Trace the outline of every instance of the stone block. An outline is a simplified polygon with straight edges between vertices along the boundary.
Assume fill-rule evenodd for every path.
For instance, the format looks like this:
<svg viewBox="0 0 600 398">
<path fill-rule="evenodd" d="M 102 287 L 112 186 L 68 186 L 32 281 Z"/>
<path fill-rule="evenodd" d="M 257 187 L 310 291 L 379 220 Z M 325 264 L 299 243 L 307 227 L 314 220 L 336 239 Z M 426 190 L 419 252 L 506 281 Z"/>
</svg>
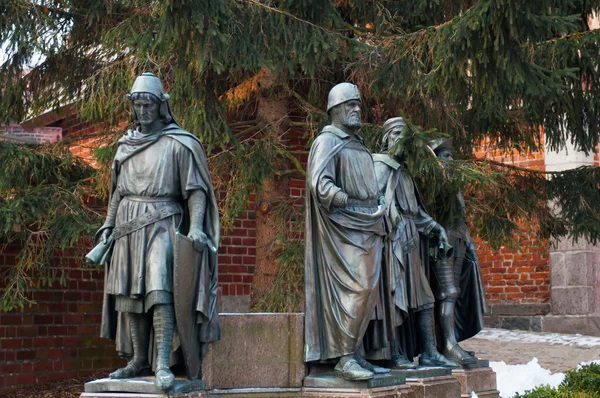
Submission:
<svg viewBox="0 0 600 398">
<path fill-rule="evenodd" d="M 531 317 L 530 328 L 531 331 L 537 332 L 541 332 L 542 330 L 542 317 L 540 316 L 533 316 L 535 317 Z"/>
<path fill-rule="evenodd" d="M 566 275 L 565 286 L 594 286 L 594 276 L 593 253 L 589 252 L 567 252 L 565 255 L 565 270 Z"/>
<path fill-rule="evenodd" d="M 530 317 L 512 316 L 508 317 L 503 317 L 502 320 L 501 327 L 505 329 L 512 330 L 530 330 Z"/>
<path fill-rule="evenodd" d="M 135 393 L 106 392 L 85 392 L 80 395 L 80 398 L 208 398 L 209 394 L 205 391 L 200 391 L 196 392 L 182 394 L 157 394 Z"/>
<path fill-rule="evenodd" d="M 498 317 L 494 316 L 483 316 L 483 323 L 485 328 L 500 328 L 502 323 L 502 319 Z"/>
<path fill-rule="evenodd" d="M 221 313 L 248 313 L 250 306 L 250 295 L 244 296 L 221 296 L 219 308 Z"/>
<path fill-rule="evenodd" d="M 220 314 L 222 333 L 221 340 L 211 344 L 202 364 L 202 377 L 208 389 L 260 388 L 275 387 L 300 388 L 306 373 L 306 366 L 303 360 L 303 325 L 304 313 L 269 313 L 227 314 Z"/>
<path fill-rule="evenodd" d="M 567 279 L 565 263 L 565 253 L 561 252 L 556 252 L 554 253 L 550 253 L 550 257 L 549 261 L 551 282 L 552 286 L 565 286 Z"/>
<path fill-rule="evenodd" d="M 147 376 L 128 379 L 116 379 L 104 378 L 85 383 L 84 390 L 87 393 L 130 393 L 163 395 L 163 391 L 156 387 L 154 383 L 155 379 L 154 376 Z M 200 380 L 189 381 L 188 379 L 178 377 L 175 381 L 173 389 L 169 391 L 169 395 L 183 394 L 200 390 L 204 390 L 205 386 L 204 382 Z"/>
<path fill-rule="evenodd" d="M 417 398 L 411 387 L 404 385 L 402 386 L 393 386 L 368 389 L 329 388 L 322 388 L 306 387 L 302 389 L 302 397 L 319 398 L 368 398 L 372 397 L 383 398 Z"/>
<path fill-rule="evenodd" d="M 557 252 L 572 251 L 576 251 L 587 250 L 590 248 L 590 244 L 584 239 L 579 239 L 576 242 L 572 239 L 566 236 L 553 241 L 550 247 L 550 253 Z"/>
<path fill-rule="evenodd" d="M 575 332 L 585 335 L 594 336 L 600 336 L 600 315 L 596 314 L 591 315 L 548 315 L 542 319 L 542 332 L 559 333 L 567 333 L 571 334 Z"/>
<path fill-rule="evenodd" d="M 285 398 L 294 398 L 303 396 L 300 388 L 248 388 L 246 389 L 242 389 L 212 390 L 208 392 L 207 398 L 276 398 L 280 397 Z"/>
<path fill-rule="evenodd" d="M 369 380 L 359 381 L 349 381 L 335 376 L 332 372 L 329 374 L 310 375 L 306 376 L 303 383 L 304 387 L 325 388 L 359 389 L 363 390 L 368 389 L 385 387 L 401 385 L 405 384 L 406 377 L 404 374 L 396 373 L 380 374 Z"/>
<path fill-rule="evenodd" d="M 417 379 L 407 379 L 407 384 L 412 388 L 416 398 L 456 398 L 461 397 L 461 387 L 459 381 L 453 376 L 438 376 L 436 377 Z"/>
<path fill-rule="evenodd" d="M 557 315 L 581 315 L 593 312 L 595 308 L 595 292 L 593 287 L 586 287 L 581 286 L 577 287 L 551 287 L 552 314 Z"/>
<path fill-rule="evenodd" d="M 550 312 L 550 304 L 493 304 L 488 307 L 490 307 L 490 314 L 494 315 L 515 316 L 525 316 L 544 315 Z"/>
<path fill-rule="evenodd" d="M 497 389 L 496 373 L 489 367 L 480 367 L 482 368 L 470 369 L 460 369 L 451 371 L 453 375 L 458 380 L 461 386 L 461 397 L 470 397 L 472 392 L 475 392 L 478 396 L 499 397 L 499 393 Z"/>
</svg>

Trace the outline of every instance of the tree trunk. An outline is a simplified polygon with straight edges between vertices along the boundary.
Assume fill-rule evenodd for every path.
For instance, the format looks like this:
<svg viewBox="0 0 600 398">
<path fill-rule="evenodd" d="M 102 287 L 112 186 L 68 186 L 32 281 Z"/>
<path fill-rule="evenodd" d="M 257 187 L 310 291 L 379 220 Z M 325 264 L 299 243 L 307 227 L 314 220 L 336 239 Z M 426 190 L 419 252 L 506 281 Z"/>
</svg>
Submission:
<svg viewBox="0 0 600 398">
<path fill-rule="evenodd" d="M 257 195 L 256 204 L 256 261 L 251 293 L 250 307 L 254 306 L 272 287 L 281 270 L 279 265 L 275 261 L 278 254 L 273 252 L 272 247 L 277 234 L 279 220 L 273 209 L 273 205 L 287 199 L 289 195 L 289 178 L 272 176 L 263 182 L 262 192 Z M 258 117 L 271 125 L 274 129 L 267 129 L 266 134 L 275 134 L 280 138 L 288 128 L 288 98 L 286 94 L 278 90 L 275 85 L 276 79 L 271 73 L 267 73 L 261 84 L 261 90 L 258 107 Z"/>
</svg>

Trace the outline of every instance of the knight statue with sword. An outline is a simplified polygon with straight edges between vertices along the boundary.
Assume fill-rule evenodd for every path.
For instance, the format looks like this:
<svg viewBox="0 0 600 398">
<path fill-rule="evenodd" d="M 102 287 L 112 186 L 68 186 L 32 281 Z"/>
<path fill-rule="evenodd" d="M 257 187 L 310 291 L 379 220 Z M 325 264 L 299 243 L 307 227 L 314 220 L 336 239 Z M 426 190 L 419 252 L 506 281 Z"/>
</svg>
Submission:
<svg viewBox="0 0 600 398">
<path fill-rule="evenodd" d="M 217 305 L 217 244 L 219 240 L 219 216 L 205 153 L 199 139 L 181 128 L 174 119 L 168 103 L 169 96 L 159 78 L 150 73 L 144 73 L 135 80 L 127 99 L 132 103 L 135 128 L 128 131 L 118 142 L 118 147 L 112 166 L 110 197 L 107 219 L 96 235 L 96 246 L 86 257 L 89 263 L 106 265 L 101 336 L 115 340 L 119 354 L 129 360 L 126 366 L 110 373 L 111 379 L 125 379 L 155 374 L 155 384 L 161 390 L 170 391 L 176 379 L 170 368 L 177 363 L 184 363 L 188 379 L 197 380 L 202 357 L 209 342 L 221 339 Z"/>
</svg>

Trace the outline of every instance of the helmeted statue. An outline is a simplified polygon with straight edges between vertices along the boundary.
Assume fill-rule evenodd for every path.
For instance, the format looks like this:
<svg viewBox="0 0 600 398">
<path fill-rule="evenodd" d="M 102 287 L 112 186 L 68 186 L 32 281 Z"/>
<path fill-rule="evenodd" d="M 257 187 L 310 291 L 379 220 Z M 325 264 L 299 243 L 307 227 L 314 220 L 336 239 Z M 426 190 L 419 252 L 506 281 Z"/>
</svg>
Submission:
<svg viewBox="0 0 600 398">
<path fill-rule="evenodd" d="M 133 104 L 133 117 L 136 127 L 120 139 L 112 167 L 109 208 L 106 221 L 96 235 L 97 247 L 85 258 L 94 263 L 106 263 L 101 336 L 115 340 L 118 353 L 129 360 L 127 365 L 110 374 L 110 378 L 123 379 L 155 373 L 157 387 L 167 391 L 173 386 L 174 376 L 169 367 L 179 362 L 185 363 L 188 379 L 198 378 L 201 358 L 209 342 L 221 339 L 217 303 L 217 257 L 215 243 L 219 242 L 219 216 L 205 153 L 199 140 L 176 123 L 171 113 L 161 80 L 149 73 L 144 73 L 136 79 L 127 97 Z M 111 248 L 102 255 L 96 256 L 101 248 Z"/>
<path fill-rule="evenodd" d="M 436 348 L 434 324 L 434 308 L 435 298 L 428 282 L 421 246 L 422 239 L 428 239 L 428 235 L 432 232 L 438 236 L 442 242 L 447 242 L 445 231 L 423 208 L 413 179 L 406 168 L 404 152 L 393 156 L 384 153 L 374 155 L 376 173 L 380 189 L 384 194 L 387 205 L 386 220 L 387 233 L 383 272 L 386 283 L 386 299 L 390 326 L 394 332 L 391 338 L 392 360 L 392 368 L 401 369 L 409 369 L 415 367 L 412 361 L 413 347 L 406 347 L 406 334 L 418 337 L 421 354 L 419 364 L 423 366 L 459 367 L 456 363 L 445 358 Z M 401 137 L 405 122 L 400 116 L 386 120 L 383 126 L 383 151 L 387 152 Z M 412 330 L 412 325 L 405 322 L 416 314 L 416 330 Z"/>
<path fill-rule="evenodd" d="M 308 159 L 306 189 L 305 278 L 306 307 L 305 316 L 305 362 L 332 360 L 337 361 L 334 374 L 348 380 L 364 380 L 373 378 L 375 367 L 365 361 L 360 365 L 355 355 L 360 351 L 363 337 L 372 317 L 373 311 L 379 299 L 379 285 L 384 232 L 383 223 L 383 207 L 379 205 L 379 191 L 372 156 L 357 133 L 361 126 L 361 98 L 357 87 L 349 83 L 341 83 L 332 88 L 329 94 L 327 111 L 331 118 L 331 125 L 325 126 L 312 145 Z"/>
<path fill-rule="evenodd" d="M 463 365 L 473 363 L 478 360 L 470 353 L 462 349 L 457 343 L 476 335 L 483 327 L 483 316 L 486 307 L 483 281 L 475 247 L 471 238 L 468 233 L 464 215 L 465 203 L 462 193 L 458 192 L 457 197 L 460 215 L 456 221 L 446 226 L 449 242 L 453 247 L 453 258 L 448 263 L 442 262 L 431 268 L 433 272 L 432 286 L 437 299 L 436 306 L 436 319 L 440 329 L 442 352 L 445 356 Z M 430 146 L 439 159 L 452 159 L 452 148 L 453 138 L 431 141 Z"/>
</svg>

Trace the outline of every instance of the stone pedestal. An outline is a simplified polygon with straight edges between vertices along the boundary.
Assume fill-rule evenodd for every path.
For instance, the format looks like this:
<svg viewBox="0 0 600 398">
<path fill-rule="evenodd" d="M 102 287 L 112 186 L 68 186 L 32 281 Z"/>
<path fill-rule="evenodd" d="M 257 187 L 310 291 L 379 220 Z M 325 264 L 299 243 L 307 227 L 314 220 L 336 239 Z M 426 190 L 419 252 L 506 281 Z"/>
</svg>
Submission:
<svg viewBox="0 0 600 398">
<path fill-rule="evenodd" d="M 461 397 L 461 387 L 459 382 L 453 375 L 446 375 L 444 376 L 438 376 L 423 378 L 407 378 L 406 382 L 412 389 L 414 394 L 414 398 L 457 398 Z"/>
<path fill-rule="evenodd" d="M 415 398 L 414 392 L 412 390 L 408 385 L 403 385 L 399 386 L 392 386 L 364 389 L 342 388 L 328 388 L 308 387 L 302 388 L 302 397 L 319 398 L 369 398 L 373 397 L 382 398 Z"/>
<path fill-rule="evenodd" d="M 207 389 L 220 389 L 275 388 L 301 388 L 303 379 L 306 374 L 306 366 L 303 359 L 303 331 L 304 313 L 250 313 L 246 314 L 220 313 L 222 335 L 221 340 L 210 344 L 203 361 L 201 373 Z"/>
<path fill-rule="evenodd" d="M 461 390 L 461 397 L 467 398 L 471 397 L 471 393 L 475 392 L 479 398 L 500 398 L 499 391 L 497 390 L 496 375 L 494 371 L 489 367 L 473 367 L 469 369 L 465 368 L 452 371 L 452 375 L 457 379 L 460 384 Z"/>
<path fill-rule="evenodd" d="M 155 379 L 154 376 L 148 376 L 146 377 L 140 377 L 129 379 L 112 379 L 108 378 L 100 379 L 85 383 L 84 389 L 85 393 L 105 394 L 108 393 L 131 393 L 139 395 L 142 394 L 151 394 L 155 396 L 161 396 L 165 395 L 164 391 L 156 387 L 154 383 Z M 184 378 L 176 378 L 173 388 L 169 392 L 169 396 L 175 396 L 178 394 L 184 394 L 201 391 L 205 390 L 205 383 L 201 380 L 197 380 L 191 381 Z M 82 395 L 82 397 L 89 397 L 89 395 Z M 109 397 L 105 395 L 99 395 L 103 397 Z"/>
</svg>

